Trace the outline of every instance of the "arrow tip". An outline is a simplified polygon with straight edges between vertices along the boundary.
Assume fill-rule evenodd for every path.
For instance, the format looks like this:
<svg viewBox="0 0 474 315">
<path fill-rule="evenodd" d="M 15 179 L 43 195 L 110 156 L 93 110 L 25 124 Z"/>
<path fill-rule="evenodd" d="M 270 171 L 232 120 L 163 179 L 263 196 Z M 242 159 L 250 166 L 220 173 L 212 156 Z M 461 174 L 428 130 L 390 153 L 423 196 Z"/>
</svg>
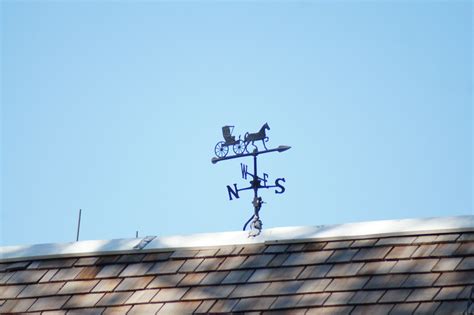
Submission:
<svg viewBox="0 0 474 315">
<path fill-rule="evenodd" d="M 278 152 L 283 152 L 291 148 L 291 146 L 281 145 L 277 148 Z"/>
</svg>

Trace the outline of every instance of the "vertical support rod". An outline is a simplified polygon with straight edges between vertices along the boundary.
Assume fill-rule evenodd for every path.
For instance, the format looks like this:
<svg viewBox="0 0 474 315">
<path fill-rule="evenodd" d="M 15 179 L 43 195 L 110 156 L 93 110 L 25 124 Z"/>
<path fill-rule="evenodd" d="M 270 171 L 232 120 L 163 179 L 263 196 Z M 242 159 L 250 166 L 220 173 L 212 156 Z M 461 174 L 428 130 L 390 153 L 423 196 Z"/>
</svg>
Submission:
<svg viewBox="0 0 474 315">
<path fill-rule="evenodd" d="M 254 179 L 253 177 L 254 200 L 253 205 L 254 203 L 254 211 L 255 217 L 259 218 L 258 217 L 258 212 L 257 203 L 258 195 L 259 181 L 257 171 L 257 156 L 258 155 L 254 154 Z"/>
<path fill-rule="evenodd" d="M 81 219 L 81 215 L 82 209 L 79 209 L 79 214 L 78 221 L 77 232 L 76 241 L 80 240 L 79 239 L 80 227 Z"/>
</svg>

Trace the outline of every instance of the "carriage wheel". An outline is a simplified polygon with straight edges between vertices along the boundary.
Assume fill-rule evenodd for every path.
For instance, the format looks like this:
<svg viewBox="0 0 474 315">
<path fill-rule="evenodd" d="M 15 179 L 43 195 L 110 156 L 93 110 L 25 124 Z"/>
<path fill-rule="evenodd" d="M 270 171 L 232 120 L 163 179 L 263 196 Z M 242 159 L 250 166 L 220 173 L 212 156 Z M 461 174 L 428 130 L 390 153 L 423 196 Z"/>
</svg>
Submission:
<svg viewBox="0 0 474 315">
<path fill-rule="evenodd" d="M 225 142 L 221 141 L 217 143 L 215 147 L 215 153 L 217 157 L 221 158 L 226 156 L 228 152 L 228 146 L 225 145 Z"/>
<path fill-rule="evenodd" d="M 243 153 L 244 153 L 245 149 L 245 145 L 243 141 L 242 140 L 238 140 L 233 146 L 233 150 L 235 154 L 239 155 Z"/>
</svg>

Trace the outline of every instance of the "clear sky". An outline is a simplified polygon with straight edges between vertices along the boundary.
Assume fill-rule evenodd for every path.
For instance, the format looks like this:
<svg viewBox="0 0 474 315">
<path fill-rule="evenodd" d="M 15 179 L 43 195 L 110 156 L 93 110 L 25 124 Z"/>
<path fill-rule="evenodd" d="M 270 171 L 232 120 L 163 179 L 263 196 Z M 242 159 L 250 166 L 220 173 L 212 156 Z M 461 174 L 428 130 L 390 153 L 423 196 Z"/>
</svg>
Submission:
<svg viewBox="0 0 474 315">
<path fill-rule="evenodd" d="M 239 230 L 252 213 L 252 192 L 241 193 L 241 199 L 228 201 L 226 185 L 235 183 L 244 187 L 239 159 L 211 165 L 215 144 L 222 139 L 221 126 L 231 124 L 237 136 L 256 131 L 267 121 L 270 126 L 268 146 L 292 145 L 291 151 L 259 157 L 259 168 L 274 178 L 285 177 L 286 193 L 279 195 L 263 190 L 264 205 L 261 212 L 264 227 L 316 225 L 376 220 L 473 214 L 473 196 L 472 1 L 284 1 L 204 2 L 112 1 L 5 1 L 1 1 L 1 199 L 0 245 L 75 241 L 78 209 L 83 208 L 81 239 L 109 239 L 151 235 L 169 235 Z"/>
</svg>

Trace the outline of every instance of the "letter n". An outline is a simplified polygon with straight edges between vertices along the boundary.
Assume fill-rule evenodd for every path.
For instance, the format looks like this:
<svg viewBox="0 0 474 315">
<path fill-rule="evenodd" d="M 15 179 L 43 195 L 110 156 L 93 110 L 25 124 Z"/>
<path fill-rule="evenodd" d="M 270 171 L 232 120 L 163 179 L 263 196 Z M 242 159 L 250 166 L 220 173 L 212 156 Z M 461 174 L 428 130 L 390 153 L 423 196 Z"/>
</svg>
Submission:
<svg viewBox="0 0 474 315">
<path fill-rule="evenodd" d="M 232 195 L 236 198 L 238 199 L 239 197 L 239 193 L 237 192 L 239 192 L 237 188 L 237 184 L 233 184 L 235 190 L 232 189 L 231 186 L 227 185 L 228 195 L 229 193 L 229 200 L 233 200 L 232 197 Z"/>
</svg>

